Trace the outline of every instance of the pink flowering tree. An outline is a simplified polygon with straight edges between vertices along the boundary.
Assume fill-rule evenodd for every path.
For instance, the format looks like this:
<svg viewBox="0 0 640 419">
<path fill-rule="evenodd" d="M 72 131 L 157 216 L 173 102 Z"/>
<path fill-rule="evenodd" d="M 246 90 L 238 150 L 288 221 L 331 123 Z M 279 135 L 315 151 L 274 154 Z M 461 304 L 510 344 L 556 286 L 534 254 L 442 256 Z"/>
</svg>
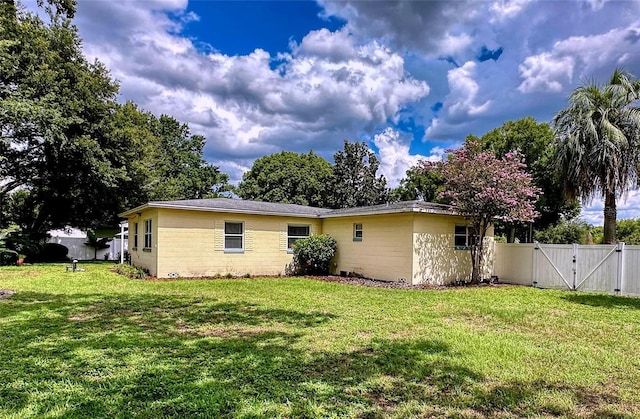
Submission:
<svg viewBox="0 0 640 419">
<path fill-rule="evenodd" d="M 477 141 L 467 141 L 461 149 L 451 150 L 450 158 L 442 165 L 442 173 L 445 179 L 445 189 L 440 196 L 450 202 L 455 212 L 465 217 L 470 223 L 470 251 L 472 262 L 472 272 L 471 283 L 479 283 L 484 254 L 484 241 L 487 231 L 496 219 L 507 222 L 522 221 L 532 221 L 539 215 L 535 210 L 535 202 L 541 190 L 533 185 L 531 176 L 524 171 L 525 167 L 522 154 L 516 151 L 508 153 L 500 160 L 491 151 L 481 151 Z"/>
</svg>

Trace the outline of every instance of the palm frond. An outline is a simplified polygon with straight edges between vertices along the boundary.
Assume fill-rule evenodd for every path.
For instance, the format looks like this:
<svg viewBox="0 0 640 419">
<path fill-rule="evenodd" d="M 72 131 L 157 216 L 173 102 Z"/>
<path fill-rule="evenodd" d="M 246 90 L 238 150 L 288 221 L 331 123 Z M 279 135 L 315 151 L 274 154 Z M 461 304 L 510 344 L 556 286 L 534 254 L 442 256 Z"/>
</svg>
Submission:
<svg viewBox="0 0 640 419">
<path fill-rule="evenodd" d="M 570 197 L 580 197 L 585 204 L 598 195 L 605 195 L 612 192 L 619 196 L 625 192 L 631 184 L 637 181 L 640 167 L 640 109 L 629 106 L 640 97 L 640 83 L 624 70 L 616 69 L 607 85 L 600 85 L 594 80 L 588 80 L 574 90 L 568 100 L 568 106 L 556 114 L 551 123 L 555 133 L 555 165 L 558 173 L 564 181 L 566 191 Z"/>
</svg>

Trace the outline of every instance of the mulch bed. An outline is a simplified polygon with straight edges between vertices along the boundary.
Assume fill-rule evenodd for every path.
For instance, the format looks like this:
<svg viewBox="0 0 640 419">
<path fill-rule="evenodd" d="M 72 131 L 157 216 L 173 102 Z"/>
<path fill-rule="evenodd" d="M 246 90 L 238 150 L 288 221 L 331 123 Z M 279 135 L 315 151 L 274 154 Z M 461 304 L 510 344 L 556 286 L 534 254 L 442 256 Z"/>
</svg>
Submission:
<svg viewBox="0 0 640 419">
<path fill-rule="evenodd" d="M 444 285 L 424 284 L 412 285 L 403 282 L 387 281 L 354 277 L 330 276 L 306 276 L 307 278 L 331 282 L 343 283 L 344 284 L 393 289 L 428 289 L 433 290 L 448 289 L 460 287 L 469 287 L 472 285 L 466 284 L 456 284 Z M 507 284 L 492 283 L 482 283 L 474 286 L 476 287 L 502 287 Z"/>
<path fill-rule="evenodd" d="M 387 281 L 363 278 L 355 277 L 331 276 L 305 276 L 306 278 L 324 281 L 353 285 L 381 288 L 396 289 L 434 289 L 447 288 L 443 286 L 429 285 L 427 284 L 413 285 L 403 282 Z"/>
<path fill-rule="evenodd" d="M 493 283 L 483 283 L 472 285 L 463 282 L 445 285 L 423 284 L 412 285 L 404 282 L 378 280 L 358 277 L 346 277 L 334 275 L 320 276 L 315 276 L 311 275 L 303 276 L 296 275 L 296 276 L 310 279 L 351 285 L 371 287 L 391 289 L 395 289 L 418 290 L 422 289 L 435 290 L 442 290 L 459 288 L 480 287 L 500 287 L 513 286 L 509 284 Z M 153 281 L 200 280 L 219 280 L 242 279 L 249 279 L 254 276 L 239 276 L 229 277 L 225 276 L 207 277 L 190 277 L 168 278 L 160 278 L 148 276 L 143 280 Z M 269 276 L 259 275 L 258 278 L 265 278 L 280 279 L 284 277 L 279 275 Z"/>
<path fill-rule="evenodd" d="M 4 289 L 0 289 L 0 299 L 9 297 L 15 293 L 15 291 Z"/>
</svg>

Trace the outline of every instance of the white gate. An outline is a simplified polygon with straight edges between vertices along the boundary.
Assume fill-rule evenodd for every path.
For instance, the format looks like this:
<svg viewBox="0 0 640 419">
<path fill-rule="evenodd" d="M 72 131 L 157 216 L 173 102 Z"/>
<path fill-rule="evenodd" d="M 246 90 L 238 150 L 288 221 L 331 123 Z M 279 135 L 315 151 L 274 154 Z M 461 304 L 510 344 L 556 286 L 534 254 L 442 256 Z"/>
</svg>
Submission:
<svg viewBox="0 0 640 419">
<path fill-rule="evenodd" d="M 616 245 L 568 245 L 528 243 L 518 244 L 495 243 L 493 273 L 501 282 L 524 285 L 531 285 L 541 288 L 556 288 L 585 291 L 604 292 L 626 295 L 640 296 L 640 246 L 620 244 Z"/>
<path fill-rule="evenodd" d="M 542 288 L 567 288 L 571 290 L 594 291 L 609 291 L 617 293 L 621 291 L 624 266 L 624 242 L 617 245 L 593 245 L 589 246 L 569 245 L 543 245 L 536 243 L 534 248 L 533 261 L 533 285 Z"/>
</svg>

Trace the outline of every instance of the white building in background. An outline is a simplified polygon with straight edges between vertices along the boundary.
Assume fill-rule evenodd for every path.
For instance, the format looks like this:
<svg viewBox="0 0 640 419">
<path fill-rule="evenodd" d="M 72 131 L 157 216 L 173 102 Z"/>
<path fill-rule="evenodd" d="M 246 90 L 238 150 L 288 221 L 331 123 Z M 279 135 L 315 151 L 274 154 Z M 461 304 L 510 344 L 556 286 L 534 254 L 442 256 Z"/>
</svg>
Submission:
<svg viewBox="0 0 640 419">
<path fill-rule="evenodd" d="M 84 243 L 88 240 L 86 231 L 75 228 L 52 230 L 48 232 L 49 236 L 47 242 L 60 244 L 68 248 L 68 257 L 71 259 L 84 260 L 92 260 L 94 257 L 94 249 Z M 121 249 L 128 250 L 128 235 L 125 227 L 124 233 L 121 232 L 116 234 L 109 243 L 110 248 L 98 250 L 97 255 L 97 260 L 105 260 L 120 261 L 121 255 Z M 120 237 L 124 234 L 124 240 Z"/>
</svg>

